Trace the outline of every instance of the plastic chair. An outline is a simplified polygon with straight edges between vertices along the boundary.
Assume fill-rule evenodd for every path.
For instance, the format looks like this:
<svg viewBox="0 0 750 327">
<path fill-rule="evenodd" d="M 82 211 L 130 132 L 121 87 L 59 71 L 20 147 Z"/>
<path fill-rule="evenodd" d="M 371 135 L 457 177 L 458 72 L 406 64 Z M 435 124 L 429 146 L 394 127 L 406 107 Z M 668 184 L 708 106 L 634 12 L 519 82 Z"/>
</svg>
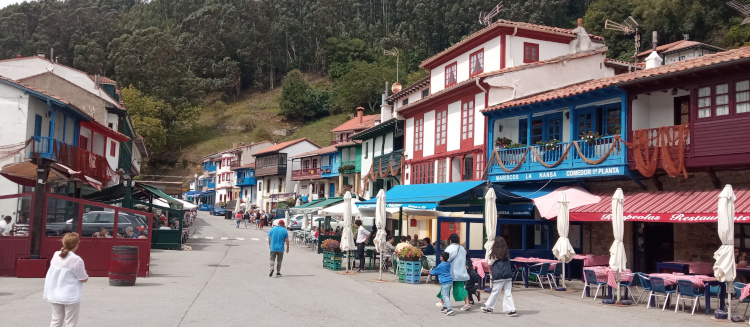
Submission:
<svg viewBox="0 0 750 327">
<path fill-rule="evenodd" d="M 547 278 L 548 283 L 551 289 L 552 287 L 552 283 L 549 277 L 549 263 L 540 263 L 529 267 L 529 274 L 532 275 L 536 276 L 538 281 L 541 288 L 544 289 L 543 285 L 542 278 Z M 538 267 L 540 268 L 537 270 L 533 268 Z"/>
<path fill-rule="evenodd" d="M 587 288 L 591 289 L 591 285 L 597 285 L 597 289 L 594 298 L 595 301 L 598 296 L 601 286 L 608 284 L 605 282 L 601 282 L 597 280 L 596 273 L 592 270 L 583 270 L 585 279 L 585 282 L 582 294 L 582 299 L 585 295 L 586 288 Z"/>
<path fill-rule="evenodd" d="M 678 290 L 677 299 L 675 305 L 675 313 L 677 313 L 679 306 L 681 297 L 683 301 L 682 311 L 684 308 L 684 301 L 686 300 L 690 301 L 690 300 L 694 301 L 692 310 L 691 315 L 695 315 L 694 314 L 696 307 L 700 308 L 700 297 L 703 296 L 703 293 L 698 291 L 690 280 L 678 280 Z"/>
<path fill-rule="evenodd" d="M 555 269 L 549 272 L 548 277 L 554 284 L 555 288 L 559 287 L 558 286 L 557 282 L 557 278 L 562 278 L 562 267 L 563 263 L 558 263 L 555 265 Z"/>
<path fill-rule="evenodd" d="M 651 290 L 652 292 L 650 278 L 646 275 L 642 273 L 635 273 L 638 278 L 642 291 L 639 291 L 639 296 L 636 302 L 636 304 L 640 303 L 642 296 L 648 292 L 650 294 Z"/>
<path fill-rule="evenodd" d="M 658 297 L 661 296 L 665 298 L 663 307 L 662 311 L 664 311 L 666 307 L 669 298 L 671 294 L 675 293 L 675 290 L 667 290 L 665 284 L 664 279 L 659 277 L 651 277 L 650 280 L 652 289 L 649 296 L 649 304 L 652 297 L 653 297 L 656 305 L 658 305 Z M 651 306 L 647 305 L 647 309 Z"/>
<path fill-rule="evenodd" d="M 632 289 L 635 283 L 637 285 L 639 279 L 635 277 L 635 274 L 630 273 L 632 274 L 621 274 L 621 280 L 619 284 L 621 286 L 619 287 L 623 287 L 628 288 L 627 289 L 632 301 L 635 302 L 634 292 L 633 294 Z M 633 278 L 628 282 L 622 281 L 622 277 L 624 277 L 625 276 L 633 276 Z M 636 289 L 637 291 L 637 286 Z"/>
<path fill-rule="evenodd" d="M 745 284 L 740 282 L 736 282 L 733 284 L 734 290 L 734 292 L 738 299 L 741 295 L 741 290 L 747 285 Z M 743 316 L 746 316 L 747 311 L 750 306 L 750 296 L 749 296 L 742 300 L 739 300 L 735 307 L 735 312 L 741 302 L 742 303 L 746 303 L 747 304 L 745 312 L 744 311 Z"/>
<path fill-rule="evenodd" d="M 519 276 L 522 280 L 520 281 L 525 281 L 525 268 L 524 266 L 520 266 L 520 267 L 514 264 L 512 265 L 511 265 L 513 272 L 511 280 L 512 283 L 516 281 Z"/>
</svg>

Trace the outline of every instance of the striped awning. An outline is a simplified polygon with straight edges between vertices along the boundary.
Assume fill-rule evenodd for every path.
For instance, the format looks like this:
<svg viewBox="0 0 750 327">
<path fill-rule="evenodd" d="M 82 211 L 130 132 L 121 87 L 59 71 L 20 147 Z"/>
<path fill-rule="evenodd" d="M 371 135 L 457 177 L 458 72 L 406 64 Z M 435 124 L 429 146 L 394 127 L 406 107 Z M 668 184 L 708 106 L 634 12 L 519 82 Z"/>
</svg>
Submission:
<svg viewBox="0 0 750 327">
<path fill-rule="evenodd" d="M 688 191 L 636 192 L 625 192 L 624 217 L 626 221 L 653 222 L 696 223 L 717 222 L 717 216 L 718 196 L 722 190 L 692 190 Z M 575 208 L 570 210 L 570 221 L 611 221 L 611 205 L 612 194 L 597 193 L 603 199 L 596 203 Z M 736 198 L 735 205 L 735 223 L 750 223 L 750 189 L 734 189 Z"/>
</svg>

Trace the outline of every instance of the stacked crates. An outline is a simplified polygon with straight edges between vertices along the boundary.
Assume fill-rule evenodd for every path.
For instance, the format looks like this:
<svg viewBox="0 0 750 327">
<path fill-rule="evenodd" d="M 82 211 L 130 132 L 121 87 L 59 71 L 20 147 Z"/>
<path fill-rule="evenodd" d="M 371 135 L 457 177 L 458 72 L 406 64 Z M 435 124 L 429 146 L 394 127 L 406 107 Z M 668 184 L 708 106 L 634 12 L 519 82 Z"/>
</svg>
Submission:
<svg viewBox="0 0 750 327">
<path fill-rule="evenodd" d="M 398 263 L 404 262 L 403 268 L 402 272 L 403 270 L 404 277 L 403 281 L 406 283 L 415 284 L 419 284 L 421 279 L 421 262 L 417 261 L 401 261 Z M 401 279 L 400 275 L 399 277 L 400 281 Z"/>
<path fill-rule="evenodd" d="M 323 252 L 323 264 L 324 268 L 332 270 L 341 270 L 342 260 L 342 256 L 341 252 Z"/>
</svg>

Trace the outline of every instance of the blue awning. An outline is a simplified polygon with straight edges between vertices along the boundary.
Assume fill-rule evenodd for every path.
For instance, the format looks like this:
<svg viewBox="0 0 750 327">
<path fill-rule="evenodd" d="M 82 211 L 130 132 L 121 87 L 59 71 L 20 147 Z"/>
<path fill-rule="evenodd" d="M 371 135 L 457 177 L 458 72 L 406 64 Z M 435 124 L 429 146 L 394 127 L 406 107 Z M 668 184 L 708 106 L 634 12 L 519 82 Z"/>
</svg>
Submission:
<svg viewBox="0 0 750 327">
<path fill-rule="evenodd" d="M 191 197 L 189 198 L 201 197 L 211 195 L 215 193 L 215 191 L 188 191 L 190 192 L 186 192 L 185 195 L 186 198 Z"/>
<path fill-rule="evenodd" d="M 433 210 L 442 202 L 448 200 L 475 199 L 483 196 L 484 190 L 483 185 L 487 183 L 486 181 L 471 181 L 464 182 L 429 184 L 401 185 L 396 186 L 386 192 L 386 208 L 397 208 L 401 207 L 405 208 Z M 377 200 L 375 197 L 369 200 L 357 203 L 358 208 L 374 208 Z"/>
<path fill-rule="evenodd" d="M 536 182 L 530 183 L 521 183 L 499 184 L 493 184 L 499 202 L 514 202 L 526 199 L 534 199 L 546 195 L 559 188 L 564 186 L 568 186 L 575 183 L 565 182 L 550 182 L 548 183 Z"/>
</svg>

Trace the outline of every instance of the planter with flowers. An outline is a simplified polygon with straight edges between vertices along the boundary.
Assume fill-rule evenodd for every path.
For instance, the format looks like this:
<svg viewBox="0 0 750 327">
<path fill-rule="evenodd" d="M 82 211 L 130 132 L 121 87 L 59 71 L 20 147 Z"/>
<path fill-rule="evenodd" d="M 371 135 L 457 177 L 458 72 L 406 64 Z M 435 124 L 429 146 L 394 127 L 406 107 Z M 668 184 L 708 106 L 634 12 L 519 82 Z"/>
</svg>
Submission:
<svg viewBox="0 0 750 327">
<path fill-rule="evenodd" d="M 407 283 L 416 284 L 420 282 L 421 276 L 421 264 L 420 260 L 423 254 L 420 249 L 412 246 L 407 246 L 398 251 L 397 255 L 399 259 L 398 263 L 399 267 L 399 280 Z"/>
<path fill-rule="evenodd" d="M 340 270 L 341 268 L 342 256 L 339 242 L 333 239 L 327 239 L 321 244 L 321 248 L 323 251 L 323 264 L 324 268 L 332 270 Z"/>
<path fill-rule="evenodd" d="M 495 142 L 495 146 L 496 145 L 498 149 L 503 149 L 513 144 L 513 141 L 510 139 L 506 137 L 498 137 Z"/>
<path fill-rule="evenodd" d="M 593 132 L 589 130 L 590 131 L 582 132 L 580 134 L 581 140 L 585 142 L 589 145 L 593 145 L 595 144 L 597 140 L 601 139 L 602 135 L 598 132 Z"/>
</svg>

